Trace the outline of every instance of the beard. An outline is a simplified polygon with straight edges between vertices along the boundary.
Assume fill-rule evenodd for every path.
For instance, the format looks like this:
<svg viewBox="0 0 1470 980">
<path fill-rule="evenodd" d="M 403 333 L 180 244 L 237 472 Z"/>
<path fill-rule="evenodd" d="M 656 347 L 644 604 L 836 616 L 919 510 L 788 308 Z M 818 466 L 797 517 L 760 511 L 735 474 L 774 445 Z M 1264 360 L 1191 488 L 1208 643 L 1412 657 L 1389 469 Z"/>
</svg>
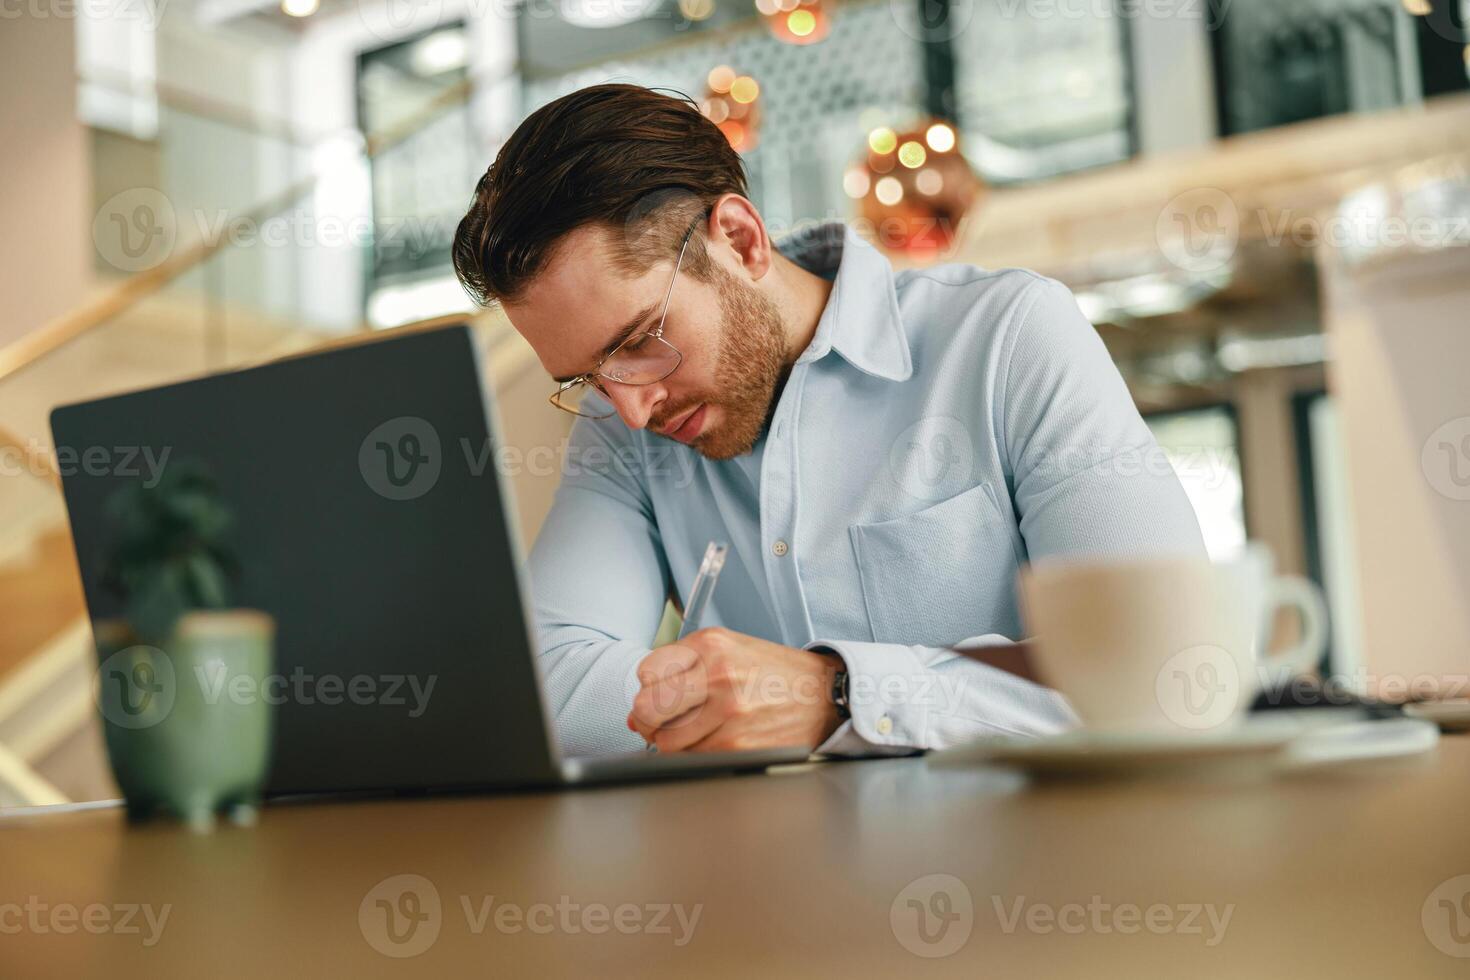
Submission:
<svg viewBox="0 0 1470 980">
<path fill-rule="evenodd" d="M 778 309 L 768 297 L 711 262 L 722 317 L 716 380 L 719 395 L 702 400 L 723 410 L 721 424 L 694 439 L 692 446 L 708 459 L 725 460 L 750 452 L 767 424 L 788 368 L 784 322 Z"/>
</svg>

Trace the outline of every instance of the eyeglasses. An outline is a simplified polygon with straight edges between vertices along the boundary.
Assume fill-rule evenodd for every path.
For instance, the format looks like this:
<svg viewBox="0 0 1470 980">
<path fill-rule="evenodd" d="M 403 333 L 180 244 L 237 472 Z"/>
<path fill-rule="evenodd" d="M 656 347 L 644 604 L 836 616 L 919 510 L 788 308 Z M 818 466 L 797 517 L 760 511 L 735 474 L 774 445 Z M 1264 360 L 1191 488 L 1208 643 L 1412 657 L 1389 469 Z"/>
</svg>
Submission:
<svg viewBox="0 0 1470 980">
<path fill-rule="evenodd" d="M 682 241 L 657 328 L 640 332 L 626 339 L 603 358 L 593 372 L 576 377 L 562 383 L 549 399 L 552 405 L 572 414 L 591 419 L 610 418 L 615 412 L 596 412 L 584 410 L 580 404 L 584 386 L 589 385 L 610 399 L 608 391 L 599 379 L 625 385 L 649 385 L 665 379 L 678 368 L 683 354 L 662 336 L 672 293 L 689 243 L 697 226 L 697 221 L 686 233 Z"/>
</svg>

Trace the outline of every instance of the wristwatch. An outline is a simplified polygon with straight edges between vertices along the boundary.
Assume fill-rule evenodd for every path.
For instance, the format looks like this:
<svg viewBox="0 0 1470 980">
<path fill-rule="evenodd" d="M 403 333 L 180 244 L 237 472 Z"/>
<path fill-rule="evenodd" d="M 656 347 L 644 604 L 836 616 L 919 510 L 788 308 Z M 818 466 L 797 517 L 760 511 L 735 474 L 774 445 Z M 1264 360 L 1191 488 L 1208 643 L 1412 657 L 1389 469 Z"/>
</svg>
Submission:
<svg viewBox="0 0 1470 980">
<path fill-rule="evenodd" d="M 851 718 L 850 703 L 850 682 L 848 672 L 844 669 L 839 669 L 834 673 L 830 694 L 832 702 L 836 708 L 840 720 L 844 721 Z"/>
</svg>

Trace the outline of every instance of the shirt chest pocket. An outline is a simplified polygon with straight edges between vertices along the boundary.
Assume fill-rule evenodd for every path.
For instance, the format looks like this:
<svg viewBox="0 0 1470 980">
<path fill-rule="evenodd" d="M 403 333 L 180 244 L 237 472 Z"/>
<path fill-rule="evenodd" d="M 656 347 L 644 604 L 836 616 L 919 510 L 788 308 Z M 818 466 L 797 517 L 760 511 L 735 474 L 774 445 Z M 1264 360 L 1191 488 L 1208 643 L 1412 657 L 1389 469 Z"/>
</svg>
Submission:
<svg viewBox="0 0 1470 980">
<path fill-rule="evenodd" d="M 874 641 L 946 647 L 966 638 L 993 632 L 1019 639 L 1020 629 L 1016 598 L 1017 558 L 1011 530 L 988 483 L 984 483 L 916 513 L 881 522 L 851 525 L 849 531 Z"/>
</svg>

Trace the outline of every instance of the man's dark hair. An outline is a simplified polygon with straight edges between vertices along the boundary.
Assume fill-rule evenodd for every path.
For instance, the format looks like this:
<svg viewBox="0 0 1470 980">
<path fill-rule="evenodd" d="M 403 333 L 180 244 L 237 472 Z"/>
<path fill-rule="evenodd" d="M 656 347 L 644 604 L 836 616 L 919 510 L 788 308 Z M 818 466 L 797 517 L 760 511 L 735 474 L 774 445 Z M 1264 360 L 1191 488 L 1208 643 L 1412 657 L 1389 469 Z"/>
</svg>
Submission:
<svg viewBox="0 0 1470 980">
<path fill-rule="evenodd" d="M 720 130 L 699 112 L 692 100 L 629 84 L 606 84 L 581 89 L 541 107 L 520 124 L 476 186 L 473 203 L 457 228 L 452 253 L 456 275 L 479 303 L 516 298 L 545 267 L 564 235 L 588 224 L 602 224 L 617 232 L 615 261 L 630 272 L 642 271 L 674 248 L 693 222 L 724 193 L 748 194 L 743 163 Z M 702 241 L 696 234 L 685 257 L 685 269 L 703 279 L 709 271 Z"/>
</svg>

